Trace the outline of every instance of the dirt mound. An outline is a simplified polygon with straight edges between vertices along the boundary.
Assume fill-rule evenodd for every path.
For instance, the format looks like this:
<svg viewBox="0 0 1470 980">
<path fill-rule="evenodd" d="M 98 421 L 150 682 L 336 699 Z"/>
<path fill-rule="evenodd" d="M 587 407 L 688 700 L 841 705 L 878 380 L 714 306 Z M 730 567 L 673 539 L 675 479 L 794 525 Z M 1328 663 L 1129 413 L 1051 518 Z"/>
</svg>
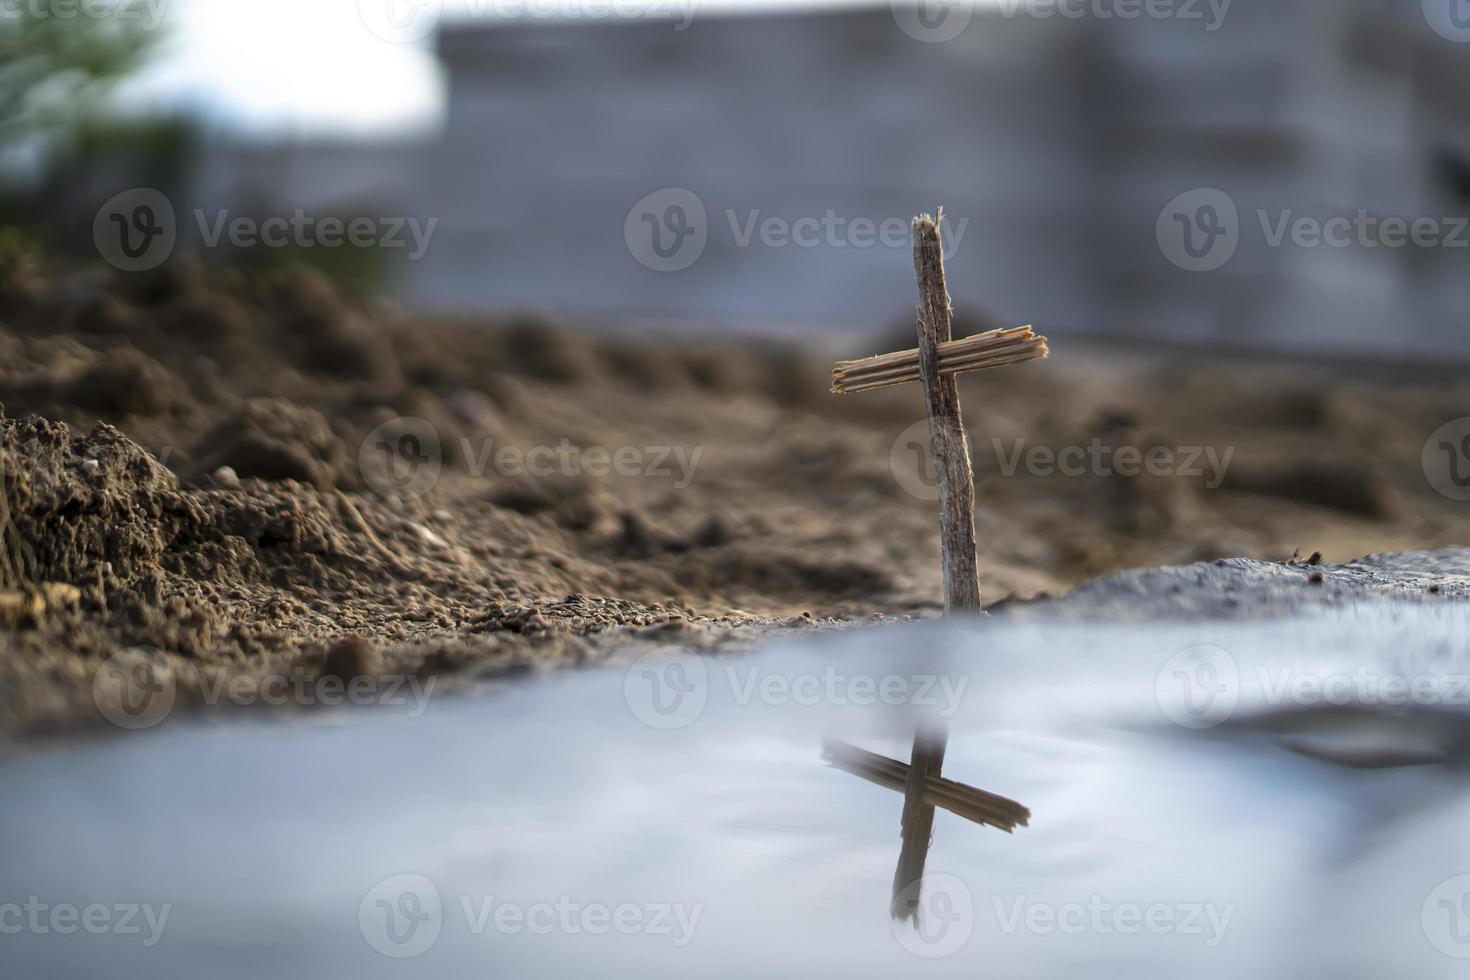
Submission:
<svg viewBox="0 0 1470 980">
<path fill-rule="evenodd" d="M 323 490 L 356 485 L 345 445 L 320 413 L 277 398 L 255 398 L 247 400 L 235 415 L 225 419 L 203 436 L 201 454 L 192 476 L 201 484 L 207 476 L 212 480 L 220 467 L 228 467 L 234 476 L 267 480 L 294 480 Z"/>
<path fill-rule="evenodd" d="M 0 463 L 4 468 L 4 489 L 10 533 L 6 557 L 6 585 L 13 588 L 24 582 L 97 583 L 105 576 L 124 583 L 158 572 L 166 545 L 189 518 L 173 474 L 111 426 L 102 425 L 84 439 L 74 439 L 69 427 L 34 417 L 24 420 L 0 419 Z"/>
</svg>

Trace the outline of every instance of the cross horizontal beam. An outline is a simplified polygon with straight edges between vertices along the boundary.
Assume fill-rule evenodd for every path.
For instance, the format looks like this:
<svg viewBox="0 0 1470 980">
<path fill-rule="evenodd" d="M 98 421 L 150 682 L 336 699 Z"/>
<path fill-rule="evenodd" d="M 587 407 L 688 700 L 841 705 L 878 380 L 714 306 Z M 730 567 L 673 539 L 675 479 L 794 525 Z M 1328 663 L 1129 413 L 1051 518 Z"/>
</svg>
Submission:
<svg viewBox="0 0 1470 980">
<path fill-rule="evenodd" d="M 1047 339 L 1034 333 L 1030 325 L 979 334 L 963 339 L 944 342 L 938 345 L 939 374 L 943 376 L 1001 367 L 1046 358 L 1049 354 Z M 856 393 L 913 382 L 920 380 L 920 350 L 914 349 L 856 360 L 838 362 L 833 371 L 832 392 L 839 394 Z"/>
<path fill-rule="evenodd" d="M 923 782 L 923 803 L 941 807 L 966 819 L 1011 833 L 1016 826 L 1028 826 L 1031 813 L 1028 808 L 1018 802 L 936 775 L 930 775 Z M 866 751 L 840 741 L 826 740 L 823 745 L 823 758 L 834 767 L 894 791 L 905 792 L 910 769 L 908 764 Z"/>
</svg>

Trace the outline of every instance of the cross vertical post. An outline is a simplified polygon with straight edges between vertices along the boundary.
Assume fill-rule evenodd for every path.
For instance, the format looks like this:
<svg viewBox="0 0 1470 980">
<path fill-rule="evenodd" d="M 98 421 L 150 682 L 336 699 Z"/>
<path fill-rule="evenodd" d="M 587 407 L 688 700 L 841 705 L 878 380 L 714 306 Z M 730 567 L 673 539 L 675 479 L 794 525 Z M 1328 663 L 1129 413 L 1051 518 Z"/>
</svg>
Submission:
<svg viewBox="0 0 1470 980">
<path fill-rule="evenodd" d="M 933 451 L 938 473 L 946 615 L 983 615 L 980 598 L 974 514 L 975 498 L 971 460 L 961 414 L 956 376 L 961 373 L 995 369 L 1046 358 L 1049 354 L 1047 339 L 1026 326 L 990 331 L 959 340 L 952 340 L 952 309 L 945 279 L 939 211 L 937 219 L 924 214 L 913 220 L 914 265 L 920 294 L 917 316 L 918 348 L 838 362 L 832 372 L 832 392 L 839 395 L 871 391 L 919 381 L 924 390 Z"/>
<path fill-rule="evenodd" d="M 905 900 L 911 885 L 922 880 L 934 823 L 935 805 L 924 796 L 929 779 L 941 776 L 948 732 L 930 733 L 920 731 L 915 734 L 904 790 L 904 804 L 901 816 L 901 847 L 892 887 L 891 915 L 899 919 L 911 918 L 917 910 Z"/>
<path fill-rule="evenodd" d="M 963 424 L 956 375 L 940 373 L 940 345 L 952 341 L 952 307 L 945 279 L 940 222 L 944 213 L 941 207 L 934 218 L 924 214 L 913 220 L 914 261 L 920 296 L 917 323 L 920 379 L 925 393 L 933 450 L 937 464 L 941 527 L 941 542 L 946 615 L 981 614 L 976 535 L 974 518 L 975 498 L 972 465 Z"/>
</svg>

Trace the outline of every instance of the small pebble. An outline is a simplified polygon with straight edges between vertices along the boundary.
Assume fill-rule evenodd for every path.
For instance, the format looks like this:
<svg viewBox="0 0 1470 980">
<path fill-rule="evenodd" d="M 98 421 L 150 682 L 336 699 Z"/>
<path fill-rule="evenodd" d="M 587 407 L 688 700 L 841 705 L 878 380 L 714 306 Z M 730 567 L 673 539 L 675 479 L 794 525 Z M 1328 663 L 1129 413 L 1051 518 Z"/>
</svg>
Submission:
<svg viewBox="0 0 1470 980">
<path fill-rule="evenodd" d="M 234 490 L 239 489 L 241 485 L 239 477 L 233 467 L 226 465 L 222 465 L 212 472 L 212 479 L 215 485 L 223 489 Z"/>
<path fill-rule="evenodd" d="M 425 542 L 435 547 L 442 548 L 449 548 L 449 542 L 440 535 L 424 525 L 413 521 L 404 522 Z"/>
<path fill-rule="evenodd" d="M 82 470 L 89 475 L 96 474 L 100 467 L 100 462 L 96 459 L 87 459 L 82 464 Z"/>
</svg>

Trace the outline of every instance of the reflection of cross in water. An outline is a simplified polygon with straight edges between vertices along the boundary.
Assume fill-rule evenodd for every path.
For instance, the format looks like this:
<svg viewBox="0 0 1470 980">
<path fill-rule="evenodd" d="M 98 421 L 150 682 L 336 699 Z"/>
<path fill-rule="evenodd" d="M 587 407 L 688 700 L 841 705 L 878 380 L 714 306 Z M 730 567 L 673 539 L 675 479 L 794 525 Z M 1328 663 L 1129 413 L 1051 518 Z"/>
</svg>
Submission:
<svg viewBox="0 0 1470 980">
<path fill-rule="evenodd" d="M 952 308 L 945 280 L 941 238 L 942 209 L 933 217 L 925 215 L 913 219 L 914 260 L 920 295 L 917 349 L 836 364 L 831 390 L 839 394 L 873 390 L 914 381 L 920 382 L 926 398 L 933 450 L 939 476 L 942 556 L 946 615 L 982 614 L 978 576 L 973 473 L 962 422 L 956 375 L 1046 358 L 1047 342 L 1028 327 L 994 331 L 956 341 L 952 339 Z M 916 734 L 910 765 L 833 741 L 824 743 L 824 757 L 834 766 L 904 794 L 902 846 L 894 880 L 892 912 L 895 918 L 907 919 L 915 915 L 931 835 L 936 805 L 962 817 L 1009 832 L 1029 821 L 1029 809 L 1014 801 L 946 779 L 940 775 L 948 733 Z"/>
<path fill-rule="evenodd" d="M 893 882 L 891 913 L 896 920 L 912 918 L 919 903 L 919 888 L 912 887 L 922 879 L 931 837 L 936 805 L 981 825 L 994 827 L 1009 833 L 1017 826 L 1029 825 L 1030 809 L 1012 800 L 940 776 L 948 735 L 944 731 L 916 734 L 910 765 L 833 740 L 824 741 L 823 758 L 834 767 L 905 794 L 901 820 L 902 844 Z"/>
</svg>

